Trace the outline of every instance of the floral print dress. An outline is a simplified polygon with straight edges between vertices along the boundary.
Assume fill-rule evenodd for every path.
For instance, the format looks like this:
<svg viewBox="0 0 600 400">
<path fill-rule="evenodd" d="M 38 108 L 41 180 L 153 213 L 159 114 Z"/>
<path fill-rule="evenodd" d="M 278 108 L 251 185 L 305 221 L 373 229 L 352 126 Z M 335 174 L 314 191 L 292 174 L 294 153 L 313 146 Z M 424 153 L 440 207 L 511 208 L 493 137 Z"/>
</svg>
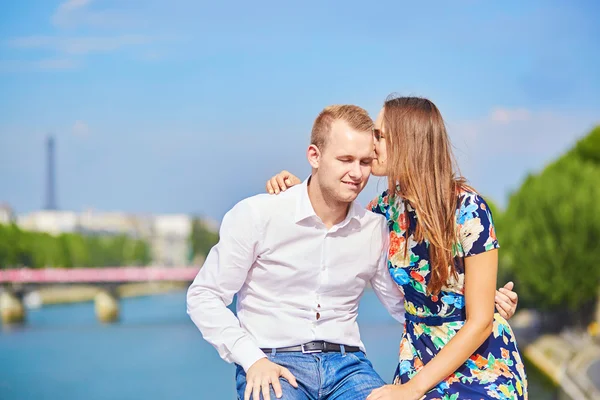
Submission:
<svg viewBox="0 0 600 400">
<path fill-rule="evenodd" d="M 438 295 L 428 295 L 427 290 L 430 272 L 428 241 L 416 242 L 414 238 L 417 215 L 409 204 L 398 199 L 391 199 L 385 192 L 369 204 L 368 209 L 387 218 L 390 234 L 390 243 L 388 259 L 389 272 L 405 296 L 406 321 L 400 347 L 399 362 L 394 378 L 394 384 L 406 383 L 452 339 L 465 323 L 464 268 L 460 262 L 456 263 L 457 277 L 452 277 Z M 462 366 L 426 394 L 423 399 L 457 400 L 462 399 L 527 399 L 527 382 L 523 364 L 512 330 L 504 318 L 495 312 L 492 332 L 489 337 Z M 491 213 L 485 201 L 476 193 L 463 191 L 458 198 L 456 217 L 459 241 L 454 249 L 457 259 L 474 255 L 499 247 L 496 237 Z M 405 239 L 404 235 L 408 229 L 408 252 L 404 258 Z"/>
</svg>

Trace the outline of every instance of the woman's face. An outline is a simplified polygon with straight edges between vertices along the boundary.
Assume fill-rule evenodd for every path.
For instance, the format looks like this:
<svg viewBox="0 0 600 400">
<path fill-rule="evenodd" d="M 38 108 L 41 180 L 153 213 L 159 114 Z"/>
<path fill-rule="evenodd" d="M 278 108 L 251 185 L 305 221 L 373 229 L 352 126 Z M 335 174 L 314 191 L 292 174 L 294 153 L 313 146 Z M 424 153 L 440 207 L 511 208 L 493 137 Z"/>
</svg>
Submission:
<svg viewBox="0 0 600 400">
<path fill-rule="evenodd" d="M 387 176 L 387 160 L 386 145 L 385 134 L 383 131 L 383 121 L 384 109 L 382 108 L 375 122 L 374 132 L 375 150 L 375 158 L 372 164 L 372 169 L 371 174 L 375 176 Z"/>
</svg>

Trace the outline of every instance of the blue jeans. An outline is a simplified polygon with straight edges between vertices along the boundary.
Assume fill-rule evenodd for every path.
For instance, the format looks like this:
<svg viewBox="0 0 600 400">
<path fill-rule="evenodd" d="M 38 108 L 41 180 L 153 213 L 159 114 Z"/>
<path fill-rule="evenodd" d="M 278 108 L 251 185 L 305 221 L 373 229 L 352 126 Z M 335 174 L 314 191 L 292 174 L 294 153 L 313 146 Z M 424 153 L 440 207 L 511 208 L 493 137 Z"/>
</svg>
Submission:
<svg viewBox="0 0 600 400">
<path fill-rule="evenodd" d="M 317 353 L 307 354 L 291 352 L 285 353 L 267 354 L 269 360 L 290 370 L 297 380 L 298 386 L 297 390 L 284 379 L 280 378 L 283 393 L 282 400 L 364 400 L 375 389 L 386 384 L 375 371 L 371 363 L 362 352 L 350 353 Z M 237 364 L 236 375 L 236 386 L 239 399 L 243 400 L 246 387 L 246 374 L 242 367 Z M 270 394 L 271 400 L 278 400 L 271 386 Z M 263 400 L 262 393 L 259 399 Z"/>
</svg>

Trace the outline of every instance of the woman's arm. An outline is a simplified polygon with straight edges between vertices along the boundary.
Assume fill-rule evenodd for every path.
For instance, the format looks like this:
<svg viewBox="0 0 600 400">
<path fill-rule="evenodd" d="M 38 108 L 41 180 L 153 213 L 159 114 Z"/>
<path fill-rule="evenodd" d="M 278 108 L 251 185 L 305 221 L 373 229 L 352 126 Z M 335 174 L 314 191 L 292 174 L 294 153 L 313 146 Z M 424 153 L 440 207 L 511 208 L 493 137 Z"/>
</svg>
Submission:
<svg viewBox="0 0 600 400">
<path fill-rule="evenodd" d="M 366 399 L 370 400 L 384 400 L 397 399 L 417 400 L 451 374 L 467 360 L 481 345 L 489 336 L 492 331 L 494 315 L 494 301 L 498 255 L 498 250 L 494 249 L 477 255 L 465 258 L 465 293 L 466 321 L 464 325 L 430 362 L 425 365 L 408 383 L 400 385 L 387 385 L 372 392 Z"/>
<path fill-rule="evenodd" d="M 494 304 L 498 259 L 498 250 L 494 249 L 480 254 L 465 258 L 465 293 L 466 321 L 464 325 L 457 333 L 424 368 L 413 377 L 407 385 L 413 385 L 418 393 L 424 394 L 455 371 L 460 366 L 478 349 L 489 336 L 492 331 L 494 316 Z"/>
</svg>

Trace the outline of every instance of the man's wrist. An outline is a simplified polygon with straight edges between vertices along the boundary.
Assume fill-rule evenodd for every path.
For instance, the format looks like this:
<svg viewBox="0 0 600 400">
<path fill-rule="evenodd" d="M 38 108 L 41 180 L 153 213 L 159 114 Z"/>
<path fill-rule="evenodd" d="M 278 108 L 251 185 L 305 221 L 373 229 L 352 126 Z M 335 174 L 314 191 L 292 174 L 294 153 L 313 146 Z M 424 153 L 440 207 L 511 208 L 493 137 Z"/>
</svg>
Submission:
<svg viewBox="0 0 600 400">
<path fill-rule="evenodd" d="M 255 344 L 253 340 L 248 337 L 245 337 L 239 340 L 238 340 L 232 350 L 236 362 L 241 365 L 245 372 L 258 360 L 267 357 L 263 351 Z"/>
<path fill-rule="evenodd" d="M 254 366 L 262 360 L 267 360 L 269 359 L 265 356 L 258 359 L 251 364 L 249 365 L 247 369 L 245 369 L 245 372 L 247 372 Z"/>
</svg>

